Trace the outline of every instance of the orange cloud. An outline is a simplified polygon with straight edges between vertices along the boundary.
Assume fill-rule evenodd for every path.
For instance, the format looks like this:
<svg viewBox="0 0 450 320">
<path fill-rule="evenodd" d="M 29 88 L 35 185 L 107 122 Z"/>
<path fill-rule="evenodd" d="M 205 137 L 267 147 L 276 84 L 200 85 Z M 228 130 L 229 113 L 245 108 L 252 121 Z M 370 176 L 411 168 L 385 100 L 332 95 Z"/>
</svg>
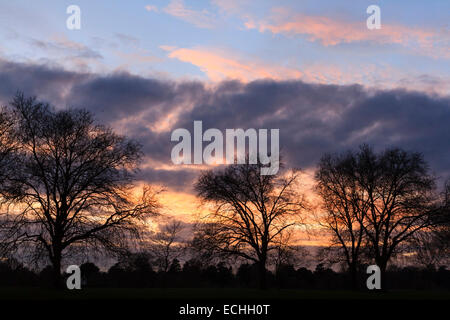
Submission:
<svg viewBox="0 0 450 320">
<path fill-rule="evenodd" d="M 257 79 L 268 78 L 276 79 L 297 78 L 302 77 L 302 72 L 297 70 L 279 66 L 273 66 L 257 61 L 250 61 L 232 57 L 232 54 L 212 49 L 200 48 L 178 48 L 170 50 L 168 56 L 171 58 L 175 58 L 181 61 L 190 63 L 197 66 L 213 81 L 219 81 L 225 79 L 237 79 L 245 82 Z"/>
<path fill-rule="evenodd" d="M 163 209 L 162 210 L 165 215 L 173 217 L 177 219 L 188 223 L 191 222 L 195 222 L 196 219 L 202 215 L 206 214 L 205 210 L 202 206 L 198 198 L 194 195 L 182 192 L 178 192 L 169 190 L 162 193 L 159 199 Z"/>
</svg>

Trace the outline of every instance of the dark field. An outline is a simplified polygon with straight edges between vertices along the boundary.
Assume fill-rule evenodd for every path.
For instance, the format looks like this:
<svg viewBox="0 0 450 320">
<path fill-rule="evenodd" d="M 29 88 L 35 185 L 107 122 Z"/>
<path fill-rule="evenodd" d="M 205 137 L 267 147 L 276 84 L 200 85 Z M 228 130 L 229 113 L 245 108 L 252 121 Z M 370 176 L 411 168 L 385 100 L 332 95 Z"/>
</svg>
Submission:
<svg viewBox="0 0 450 320">
<path fill-rule="evenodd" d="M 65 290 L 61 291 L 37 288 L 17 288 L 0 288 L 0 309 L 16 315 L 27 315 L 33 319 L 38 313 L 45 319 L 60 319 L 67 316 L 83 319 L 88 315 L 93 319 L 166 319 L 187 320 L 220 319 L 258 320 L 273 319 L 314 319 L 318 316 L 323 319 L 332 319 L 338 316 L 347 319 L 361 319 L 361 313 L 355 311 L 362 310 L 364 315 L 370 314 L 375 318 L 386 319 L 387 310 L 391 319 L 402 319 L 416 317 L 419 312 L 431 316 L 448 313 L 449 291 L 409 291 L 369 292 L 302 290 L 274 289 L 263 291 L 255 289 L 222 289 L 172 288 L 162 289 L 146 288 L 142 289 L 130 288 L 88 288 L 75 291 Z M 231 314 L 224 312 L 225 308 L 264 305 L 268 306 L 268 314 Z M 187 307 L 192 308 L 204 307 L 213 308 L 214 312 L 209 318 L 206 314 L 199 315 L 185 314 L 180 311 Z"/>
<path fill-rule="evenodd" d="M 174 300 L 192 301 L 197 300 L 224 300 L 228 299 L 237 300 L 241 299 L 250 300 L 339 300 L 368 300 L 372 299 L 381 300 L 450 300 L 450 291 L 401 291 L 379 292 L 358 292 L 346 291 L 290 290 L 286 289 L 276 290 L 268 290 L 264 291 L 253 289 L 194 289 L 186 288 L 182 289 L 176 288 L 159 289 L 109 288 L 91 288 L 71 291 L 67 290 L 59 291 L 50 289 L 34 288 L 21 288 L 14 287 L 10 288 L 0 288 L 0 300 L 51 300 L 55 299 L 68 300 Z"/>
</svg>

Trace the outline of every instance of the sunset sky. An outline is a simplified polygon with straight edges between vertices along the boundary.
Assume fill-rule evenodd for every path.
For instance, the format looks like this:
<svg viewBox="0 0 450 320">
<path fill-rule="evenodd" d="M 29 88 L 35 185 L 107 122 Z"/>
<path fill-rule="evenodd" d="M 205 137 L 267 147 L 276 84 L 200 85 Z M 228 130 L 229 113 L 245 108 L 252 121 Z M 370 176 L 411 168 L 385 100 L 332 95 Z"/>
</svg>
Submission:
<svg viewBox="0 0 450 320">
<path fill-rule="evenodd" d="M 167 190 L 162 199 L 166 211 L 189 223 L 199 208 L 191 186 L 204 166 L 176 166 L 172 164 L 170 133 L 177 128 L 193 129 L 193 120 L 202 120 L 204 128 L 257 128 L 280 128 L 280 145 L 287 167 L 298 167 L 305 170 L 305 181 L 309 186 L 316 164 L 324 152 L 340 152 L 367 142 L 379 150 L 392 145 L 423 153 L 433 172 L 441 179 L 450 176 L 450 48 L 450 1 L 330 1 L 316 0 L 290 1 L 211 0 L 131 1 L 0 1 L 0 102 L 7 105 L 17 90 L 54 104 L 57 108 L 72 107 L 90 109 L 99 121 L 113 127 L 119 132 L 140 141 L 144 147 L 145 157 L 138 180 L 166 186 Z M 66 8 L 73 3 L 81 8 L 81 30 L 66 29 Z M 381 10 L 381 30 L 369 30 L 366 26 L 367 6 L 377 4 Z"/>
</svg>

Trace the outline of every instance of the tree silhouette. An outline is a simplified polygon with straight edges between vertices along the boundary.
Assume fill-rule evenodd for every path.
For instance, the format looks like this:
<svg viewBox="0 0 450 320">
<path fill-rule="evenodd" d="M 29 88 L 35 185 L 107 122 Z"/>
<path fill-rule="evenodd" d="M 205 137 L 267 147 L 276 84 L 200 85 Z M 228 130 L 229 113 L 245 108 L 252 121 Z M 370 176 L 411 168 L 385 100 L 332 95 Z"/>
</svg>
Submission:
<svg viewBox="0 0 450 320">
<path fill-rule="evenodd" d="M 319 185 L 332 191 L 325 193 L 322 197 L 327 208 L 333 208 L 332 212 L 338 216 L 343 214 L 347 219 L 343 229 L 347 237 L 340 242 L 343 247 L 352 243 L 356 228 L 358 237 L 363 237 L 364 246 L 369 250 L 370 256 L 381 269 L 383 281 L 388 262 L 395 254 L 397 249 L 417 232 L 425 229 L 434 224 L 434 218 L 439 212 L 435 206 L 435 186 L 434 179 L 428 172 L 428 168 L 421 154 L 409 152 L 396 148 L 392 148 L 377 154 L 367 145 L 362 145 L 358 153 L 349 153 L 344 159 L 334 156 L 326 156 L 321 168 L 329 168 L 330 175 L 322 175 L 320 168 L 317 174 Z M 327 176 L 333 176 L 333 170 L 344 171 L 343 179 L 327 180 Z M 363 228 L 364 234 L 360 234 Z"/>
<path fill-rule="evenodd" d="M 5 108 L 1 108 L 0 111 L 0 185 L 4 184 L 6 178 L 12 173 L 11 170 L 13 168 L 14 160 L 13 153 L 17 148 L 17 144 L 14 137 L 14 132 L 13 128 L 14 124 L 11 113 Z"/>
<path fill-rule="evenodd" d="M 436 209 L 437 214 L 433 215 L 433 224 L 429 228 L 417 232 L 412 238 L 410 242 L 414 255 L 415 261 L 419 264 L 424 266 L 429 269 L 433 269 L 441 265 L 448 265 L 450 258 L 450 180 L 447 180 L 444 186 L 444 191 L 442 195 L 441 205 Z"/>
<path fill-rule="evenodd" d="M 331 254 L 335 260 L 332 262 L 339 262 L 341 258 L 345 261 L 351 277 L 352 288 L 356 289 L 358 285 L 358 269 L 361 262 L 361 256 L 363 248 L 363 244 L 364 228 L 362 222 L 368 210 L 369 201 L 367 192 L 357 183 L 357 177 L 363 174 L 366 153 L 355 154 L 350 152 L 342 155 L 333 155 L 327 154 L 322 157 L 315 175 L 317 183 L 316 188 L 317 193 L 323 199 L 322 204 L 324 215 L 319 218 L 319 223 L 331 232 L 331 246 L 326 250 L 327 254 Z"/>
<path fill-rule="evenodd" d="M 298 172 L 292 172 L 285 177 L 260 174 L 261 164 L 244 164 L 242 165 L 230 165 L 222 171 L 208 171 L 203 173 L 198 180 L 195 187 L 200 198 L 215 205 L 215 209 L 210 213 L 200 225 L 195 235 L 193 243 L 197 248 L 221 255 L 230 256 L 237 256 L 252 261 L 258 265 L 260 287 L 264 288 L 266 284 L 266 265 L 269 253 L 279 247 L 284 232 L 298 223 L 301 210 L 305 207 L 305 203 L 295 188 L 295 183 L 299 176 Z"/>
<path fill-rule="evenodd" d="M 434 179 L 428 172 L 428 167 L 421 154 L 407 152 L 397 148 L 389 149 L 377 155 L 373 154 L 370 149 L 366 148 L 367 158 L 367 174 L 358 178 L 358 182 L 367 192 L 369 196 L 369 209 L 363 224 L 367 235 L 368 245 L 376 263 L 380 268 L 383 274 L 386 270 L 387 264 L 397 248 L 411 237 L 414 233 L 433 225 L 433 217 L 438 213 L 434 207 L 434 196 L 435 186 Z"/>
<path fill-rule="evenodd" d="M 1 216 L 3 228 L 1 234 L 3 248 L 7 250 L 32 249 L 35 258 L 48 257 L 53 267 L 55 285 L 59 284 L 61 279 L 61 262 L 63 257 L 68 256 L 75 250 L 100 247 L 116 252 L 123 252 L 134 238 L 139 237 L 141 229 L 147 218 L 156 214 L 157 208 L 156 194 L 148 187 L 144 187 L 140 196 L 133 194 L 133 173 L 141 156 L 140 145 L 114 133 L 110 128 L 95 124 L 92 116 L 88 111 L 71 109 L 67 110 L 56 110 L 34 98 L 26 98 L 21 94 L 17 94 L 11 105 L 11 113 L 14 123 L 14 133 L 17 145 L 17 151 L 14 156 L 13 174 L 8 177 L 2 190 L 3 198 L 15 206 Z"/>
<path fill-rule="evenodd" d="M 160 230 L 150 239 L 153 243 L 150 247 L 151 252 L 155 258 L 155 261 L 158 266 L 160 271 L 168 272 L 171 261 L 180 257 L 183 253 L 183 247 L 176 243 L 181 240 L 179 233 L 183 230 L 183 226 L 181 221 L 173 220 L 161 226 L 160 225 Z"/>
<path fill-rule="evenodd" d="M 170 265 L 168 272 L 171 273 L 175 274 L 181 272 L 181 266 L 178 259 L 173 259 Z"/>
</svg>

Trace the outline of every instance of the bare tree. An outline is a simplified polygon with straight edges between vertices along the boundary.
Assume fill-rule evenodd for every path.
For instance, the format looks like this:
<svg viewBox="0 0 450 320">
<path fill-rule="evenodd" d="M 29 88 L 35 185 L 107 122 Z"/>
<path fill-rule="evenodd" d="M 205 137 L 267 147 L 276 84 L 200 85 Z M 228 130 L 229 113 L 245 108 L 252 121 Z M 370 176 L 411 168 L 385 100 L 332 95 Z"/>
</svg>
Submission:
<svg viewBox="0 0 450 320">
<path fill-rule="evenodd" d="M 150 239 L 153 243 L 150 249 L 154 257 L 158 266 L 160 271 L 167 272 L 173 259 L 177 259 L 183 254 L 184 250 L 184 246 L 179 243 L 181 242 L 180 233 L 184 228 L 181 221 L 173 220 L 161 226 L 160 225 L 160 230 Z"/>
<path fill-rule="evenodd" d="M 11 114 L 5 107 L 0 110 L 0 184 L 2 184 L 6 178 L 10 175 L 12 166 L 14 160 L 12 156 L 14 152 L 17 148 L 17 144 L 14 137 L 14 132 L 13 128 L 14 124 Z"/>
<path fill-rule="evenodd" d="M 441 213 L 438 220 L 436 224 L 438 227 L 436 231 L 438 237 L 440 241 L 447 244 L 446 258 L 449 258 L 450 250 L 449 251 L 450 241 L 450 179 L 448 179 L 445 184 L 443 196 L 443 204 L 441 207 Z"/>
<path fill-rule="evenodd" d="M 10 112 L 5 107 L 0 110 L 0 191 L 4 189 L 7 184 L 6 180 L 14 171 L 14 167 L 15 163 L 14 154 L 17 148 L 17 144 L 14 138 L 14 131 L 13 129 L 14 123 Z M 10 255 L 10 252 L 4 248 L 0 245 L 0 258 L 4 258 Z M 7 226 L 0 220 L 0 235 L 5 229 L 6 231 Z M 2 204 L 4 203 L 3 197 L 1 200 Z M 12 259 L 9 256 L 8 259 Z"/>
<path fill-rule="evenodd" d="M 343 180 L 330 181 L 329 185 L 336 184 L 332 189 L 335 195 L 331 197 L 322 197 L 328 208 L 335 208 L 335 200 L 339 198 L 341 210 L 335 210 L 338 217 L 344 213 L 344 230 L 347 235 L 341 243 L 346 243 L 345 246 L 352 245 L 353 237 L 363 237 L 362 242 L 369 251 L 370 256 L 381 269 L 383 280 L 388 262 L 396 253 L 397 249 L 417 232 L 433 225 L 433 218 L 438 212 L 435 206 L 435 188 L 434 179 L 428 172 L 428 168 L 421 154 L 408 152 L 397 148 L 392 148 L 377 154 L 368 145 L 362 145 L 358 153 L 351 153 L 347 156 L 346 183 L 344 188 L 341 187 Z M 342 164 L 340 160 L 333 160 L 337 166 Z M 342 202 L 342 198 L 352 200 Z M 319 182 L 321 179 L 320 173 L 318 174 Z M 332 162 L 331 168 L 336 167 Z M 361 235 L 361 226 L 364 231 Z"/>
<path fill-rule="evenodd" d="M 3 227 L 1 235 L 3 247 L 12 250 L 32 248 L 36 258 L 46 255 L 52 264 L 55 277 L 55 284 L 60 283 L 62 258 L 69 254 L 69 249 L 96 248 L 102 247 L 115 252 L 123 251 L 132 240 L 138 238 L 147 218 L 156 214 L 158 207 L 155 192 L 148 187 L 143 188 L 141 195 L 137 196 L 133 194 L 133 174 L 141 155 L 139 144 L 116 134 L 109 128 L 95 124 L 91 114 L 84 110 L 66 110 L 56 111 L 46 104 L 37 102 L 35 98 L 27 98 L 18 93 L 11 105 L 15 123 L 14 127 L 18 148 L 14 161 L 14 174 L 8 177 L 7 184 L 2 191 L 4 199 L 15 206 L 1 216 Z"/>
<path fill-rule="evenodd" d="M 333 263 L 345 262 L 350 273 L 352 284 L 352 288 L 356 289 L 358 286 L 358 281 L 357 277 L 361 260 L 363 245 L 364 228 L 362 222 L 368 209 L 368 194 L 361 188 L 357 182 L 356 176 L 361 174 L 360 171 L 364 169 L 362 165 L 365 154 L 356 154 L 349 153 L 341 155 L 326 155 L 322 157 L 317 171 L 315 177 L 317 182 L 316 190 L 322 199 L 322 207 L 324 214 L 319 217 L 319 223 L 332 233 L 330 248 L 325 251 L 327 255 L 331 255 Z"/>
<path fill-rule="evenodd" d="M 303 247 L 294 244 L 293 236 L 295 229 L 294 231 L 292 228 L 282 233 L 280 237 L 273 244 L 274 250 L 272 250 L 268 256 L 268 261 L 269 265 L 273 265 L 277 271 L 282 265 L 290 265 L 295 266 L 298 262 L 303 261 L 308 254 L 307 250 Z"/>
<path fill-rule="evenodd" d="M 449 243 L 441 238 L 439 233 L 437 233 L 432 229 L 426 229 L 428 230 L 419 231 L 414 234 L 411 238 L 409 242 L 409 247 L 413 254 L 414 260 L 416 263 L 428 269 L 434 269 L 439 265 L 447 263 L 449 258 L 449 253 L 450 247 Z"/>
<path fill-rule="evenodd" d="M 304 199 L 298 195 L 295 183 L 299 176 L 299 172 L 294 171 L 284 176 L 260 175 L 261 164 L 244 164 L 242 165 L 230 165 L 222 171 L 205 171 L 198 180 L 195 187 L 200 198 L 214 205 L 214 210 L 204 219 L 194 237 L 194 244 L 199 248 L 227 256 L 237 256 L 254 262 L 258 265 L 260 285 L 263 289 L 266 285 L 266 263 L 270 252 L 279 248 L 283 233 L 292 227 L 299 223 L 300 213 L 305 206 Z"/>
<path fill-rule="evenodd" d="M 358 182 L 369 195 L 369 210 L 363 223 L 371 253 L 383 274 L 391 257 L 396 253 L 396 249 L 418 231 L 425 229 L 434 224 L 434 218 L 438 213 L 435 207 L 435 184 L 434 179 L 428 172 L 428 167 L 421 154 L 407 152 L 397 148 L 389 149 L 377 155 L 373 154 L 370 149 L 366 148 L 369 155 L 367 165 L 367 174 L 358 178 Z"/>
<path fill-rule="evenodd" d="M 437 209 L 437 214 L 433 216 L 434 222 L 432 226 L 416 233 L 412 238 L 410 242 L 411 249 L 416 262 L 427 268 L 433 269 L 441 265 L 447 265 L 450 261 L 450 180 L 447 180 L 444 186 L 444 191 L 442 195 L 441 205 Z"/>
</svg>

